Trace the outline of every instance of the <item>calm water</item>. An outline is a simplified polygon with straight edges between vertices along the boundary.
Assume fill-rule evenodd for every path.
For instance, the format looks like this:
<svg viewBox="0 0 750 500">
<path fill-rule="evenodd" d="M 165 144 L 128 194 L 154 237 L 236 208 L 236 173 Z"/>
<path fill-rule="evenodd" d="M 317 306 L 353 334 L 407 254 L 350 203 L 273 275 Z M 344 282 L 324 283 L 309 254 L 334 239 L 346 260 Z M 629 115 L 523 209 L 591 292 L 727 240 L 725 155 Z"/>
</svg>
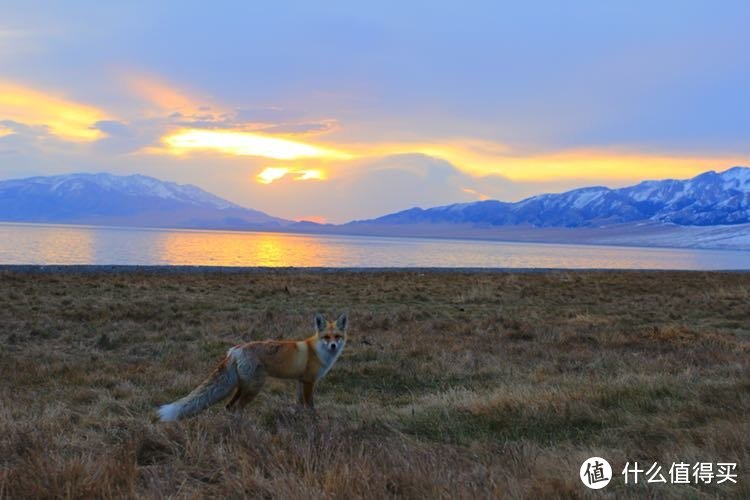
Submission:
<svg viewBox="0 0 750 500">
<path fill-rule="evenodd" d="M 0 264 L 201 265 L 232 266 L 355 267 L 459 267 L 680 269 L 704 270 L 713 269 L 750 269 L 750 252 L 703 250 L 641 248 L 430 239 L 288 234 L 274 233 L 173 230 L 20 224 L 0 224 Z"/>
</svg>

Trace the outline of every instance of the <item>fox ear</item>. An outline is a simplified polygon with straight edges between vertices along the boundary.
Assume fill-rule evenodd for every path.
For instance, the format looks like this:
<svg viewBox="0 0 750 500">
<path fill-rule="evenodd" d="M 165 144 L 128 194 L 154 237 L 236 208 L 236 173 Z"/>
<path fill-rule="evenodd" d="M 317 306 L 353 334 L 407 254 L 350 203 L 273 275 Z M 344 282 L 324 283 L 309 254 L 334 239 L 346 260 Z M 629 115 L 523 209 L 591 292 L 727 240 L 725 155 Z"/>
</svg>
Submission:
<svg viewBox="0 0 750 500">
<path fill-rule="evenodd" d="M 327 323 L 325 318 L 322 314 L 318 313 L 315 316 L 314 320 L 315 330 L 319 333 L 324 331 Z"/>
<path fill-rule="evenodd" d="M 339 317 L 336 322 L 336 326 L 338 330 L 343 331 L 347 330 L 348 322 L 348 318 L 347 313 L 342 313 Z"/>
</svg>

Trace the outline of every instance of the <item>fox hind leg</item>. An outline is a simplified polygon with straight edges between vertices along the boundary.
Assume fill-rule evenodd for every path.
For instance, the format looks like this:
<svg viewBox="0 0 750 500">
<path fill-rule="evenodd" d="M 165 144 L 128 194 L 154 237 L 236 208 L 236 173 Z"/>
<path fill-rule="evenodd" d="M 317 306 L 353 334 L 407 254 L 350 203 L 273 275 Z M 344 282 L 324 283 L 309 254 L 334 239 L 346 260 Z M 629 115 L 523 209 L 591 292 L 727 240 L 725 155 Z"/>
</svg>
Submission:
<svg viewBox="0 0 750 500">
<path fill-rule="evenodd" d="M 238 386 L 229 402 L 226 405 L 226 409 L 233 409 L 234 406 L 241 397 L 242 393 L 242 389 Z"/>
<path fill-rule="evenodd" d="M 239 385 L 232 399 L 227 406 L 227 409 L 242 409 L 254 399 L 259 393 L 264 385 L 266 376 L 265 372 L 262 368 L 258 367 L 249 379 L 244 379 L 240 378 Z"/>
<path fill-rule="evenodd" d="M 259 392 L 265 380 L 265 372 L 263 368 L 259 363 L 254 351 L 246 350 L 236 356 L 237 384 L 234 394 L 225 407 L 229 410 L 240 409 L 250 402 Z"/>
</svg>

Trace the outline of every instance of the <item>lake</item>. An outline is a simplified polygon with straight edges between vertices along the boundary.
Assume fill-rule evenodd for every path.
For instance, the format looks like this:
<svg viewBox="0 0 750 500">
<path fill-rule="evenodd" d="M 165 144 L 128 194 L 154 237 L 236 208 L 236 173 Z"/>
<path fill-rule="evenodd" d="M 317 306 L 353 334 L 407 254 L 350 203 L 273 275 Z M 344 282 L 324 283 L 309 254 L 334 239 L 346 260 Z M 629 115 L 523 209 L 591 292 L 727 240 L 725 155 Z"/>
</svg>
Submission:
<svg viewBox="0 0 750 500">
<path fill-rule="evenodd" d="M 0 223 L 0 264 L 21 264 L 56 265 L 75 264 L 113 265 L 189 265 L 214 266 L 327 267 L 475 267 L 498 268 L 557 268 L 731 270 L 750 270 L 750 251 L 673 249 L 504 242 L 490 241 L 300 234 L 261 232 L 210 231 Z"/>
</svg>

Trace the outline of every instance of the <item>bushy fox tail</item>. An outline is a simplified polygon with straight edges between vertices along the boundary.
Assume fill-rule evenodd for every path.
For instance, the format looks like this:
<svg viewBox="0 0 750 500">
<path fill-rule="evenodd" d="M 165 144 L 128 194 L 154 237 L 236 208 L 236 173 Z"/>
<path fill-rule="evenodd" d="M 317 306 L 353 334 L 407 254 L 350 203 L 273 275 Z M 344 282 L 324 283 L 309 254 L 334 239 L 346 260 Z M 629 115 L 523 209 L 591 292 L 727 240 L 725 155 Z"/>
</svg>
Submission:
<svg viewBox="0 0 750 500">
<path fill-rule="evenodd" d="M 161 406 L 157 412 L 161 421 L 173 421 L 194 415 L 215 403 L 227 397 L 238 384 L 238 375 L 234 360 L 230 353 L 204 382 L 186 396 L 172 403 Z"/>
</svg>

